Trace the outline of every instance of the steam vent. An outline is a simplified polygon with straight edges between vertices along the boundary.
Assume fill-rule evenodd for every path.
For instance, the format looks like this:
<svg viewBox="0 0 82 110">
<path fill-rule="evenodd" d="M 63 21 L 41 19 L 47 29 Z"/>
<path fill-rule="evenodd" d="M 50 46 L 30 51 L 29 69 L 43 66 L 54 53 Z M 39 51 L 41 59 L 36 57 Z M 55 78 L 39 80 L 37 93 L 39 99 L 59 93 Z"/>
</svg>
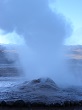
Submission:
<svg viewBox="0 0 82 110">
<path fill-rule="evenodd" d="M 7 50 L 4 46 L 0 45 L 0 77 L 10 77 L 19 76 L 19 71 L 16 60 L 17 58 L 17 52 L 16 54 L 15 50 L 13 50 L 9 49 L 11 50 Z"/>
</svg>

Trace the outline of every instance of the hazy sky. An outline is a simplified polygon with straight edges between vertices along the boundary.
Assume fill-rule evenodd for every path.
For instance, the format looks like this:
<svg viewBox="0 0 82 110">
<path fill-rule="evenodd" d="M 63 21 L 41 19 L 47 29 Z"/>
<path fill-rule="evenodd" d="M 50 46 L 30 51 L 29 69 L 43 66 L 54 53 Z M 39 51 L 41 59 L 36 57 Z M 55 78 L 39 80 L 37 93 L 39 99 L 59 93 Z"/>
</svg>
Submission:
<svg viewBox="0 0 82 110">
<path fill-rule="evenodd" d="M 58 11 L 59 12 L 60 12 L 69 20 L 70 20 L 73 26 L 73 29 L 74 31 L 70 39 L 67 40 L 67 44 L 82 44 L 82 0 L 56 0 L 56 2 L 54 6 Z"/>
</svg>

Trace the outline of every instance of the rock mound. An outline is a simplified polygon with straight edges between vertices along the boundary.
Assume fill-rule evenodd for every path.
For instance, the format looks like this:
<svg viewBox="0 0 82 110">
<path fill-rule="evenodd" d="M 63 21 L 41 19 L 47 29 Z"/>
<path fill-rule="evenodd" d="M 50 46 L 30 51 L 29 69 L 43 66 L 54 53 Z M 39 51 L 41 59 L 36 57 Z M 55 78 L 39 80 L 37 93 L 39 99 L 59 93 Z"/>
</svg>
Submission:
<svg viewBox="0 0 82 110">
<path fill-rule="evenodd" d="M 35 79 L 31 81 L 27 82 L 27 81 L 22 84 L 21 85 L 19 88 L 21 90 L 30 90 L 28 89 L 32 90 L 30 89 L 34 90 L 38 90 L 39 88 L 39 90 L 43 89 L 47 90 L 47 89 L 51 90 L 49 89 L 54 90 L 58 90 L 58 86 L 56 84 L 52 79 L 48 78 L 44 79 L 46 78 L 38 78 L 40 79 Z"/>
</svg>

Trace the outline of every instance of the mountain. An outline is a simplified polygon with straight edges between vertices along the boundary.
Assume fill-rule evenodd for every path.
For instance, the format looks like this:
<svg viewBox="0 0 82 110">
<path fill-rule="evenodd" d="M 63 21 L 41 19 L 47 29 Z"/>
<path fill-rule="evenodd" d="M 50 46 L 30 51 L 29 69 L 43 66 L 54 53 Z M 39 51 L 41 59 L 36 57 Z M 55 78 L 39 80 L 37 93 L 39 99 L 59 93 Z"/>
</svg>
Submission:
<svg viewBox="0 0 82 110">
<path fill-rule="evenodd" d="M 19 76 L 19 68 L 17 66 L 17 60 L 18 56 L 14 49 L 11 47 L 9 50 L 8 46 L 3 45 L 5 46 L 1 45 L 0 45 L 0 78 L 2 76 L 6 77 L 11 76 Z"/>
<path fill-rule="evenodd" d="M 14 47 L 14 45 L 0 45 L 0 76 L 7 76 L 5 77 L 10 76 L 19 76 L 20 74 L 20 70 L 21 72 L 20 67 L 19 58 L 17 52 Z M 67 59 L 67 64 L 69 69 L 72 74 L 78 74 L 76 75 L 80 74 L 81 76 L 82 72 L 81 73 L 82 69 L 82 45 L 72 45 L 68 46 L 65 46 L 65 49 L 67 53 L 66 52 L 65 56 Z"/>
</svg>

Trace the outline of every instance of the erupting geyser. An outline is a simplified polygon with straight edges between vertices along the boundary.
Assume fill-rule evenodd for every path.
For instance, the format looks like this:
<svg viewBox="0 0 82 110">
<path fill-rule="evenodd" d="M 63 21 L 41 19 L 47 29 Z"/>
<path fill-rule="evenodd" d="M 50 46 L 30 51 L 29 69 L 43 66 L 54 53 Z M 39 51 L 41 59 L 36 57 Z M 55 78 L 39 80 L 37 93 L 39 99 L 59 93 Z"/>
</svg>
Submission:
<svg viewBox="0 0 82 110">
<path fill-rule="evenodd" d="M 20 35 L 18 36 L 24 37 L 25 44 L 22 45 L 18 48 L 20 60 L 24 71 L 28 80 L 31 79 L 42 77 L 49 77 L 51 78 L 59 84 L 62 83 L 69 83 L 69 80 L 73 81 L 72 80 L 72 78 L 68 73 L 64 56 L 64 48 L 63 44 L 66 37 L 70 36 L 71 32 L 71 27 L 69 23 L 65 20 L 64 16 L 54 11 L 54 13 L 51 9 L 49 3 L 51 2 L 47 0 L 0 0 L 0 24 L 0 28 L 4 30 L 8 33 L 9 33 L 15 30 L 16 33 Z"/>
</svg>

